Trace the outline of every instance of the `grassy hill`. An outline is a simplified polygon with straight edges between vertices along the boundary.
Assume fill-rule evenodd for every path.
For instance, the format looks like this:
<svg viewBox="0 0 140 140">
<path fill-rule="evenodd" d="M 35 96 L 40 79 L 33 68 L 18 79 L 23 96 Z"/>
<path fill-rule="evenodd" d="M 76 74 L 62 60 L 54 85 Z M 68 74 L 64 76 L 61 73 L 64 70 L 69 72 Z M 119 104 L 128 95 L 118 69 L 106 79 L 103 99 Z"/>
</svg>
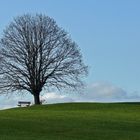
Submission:
<svg viewBox="0 0 140 140">
<path fill-rule="evenodd" d="M 107 104 L 85 103 L 68 103 L 66 104 L 45 105 L 43 106 L 35 106 L 24 108 L 19 108 L 0 111 L 0 140 L 140 140 L 140 104 L 136 103 Z"/>
</svg>

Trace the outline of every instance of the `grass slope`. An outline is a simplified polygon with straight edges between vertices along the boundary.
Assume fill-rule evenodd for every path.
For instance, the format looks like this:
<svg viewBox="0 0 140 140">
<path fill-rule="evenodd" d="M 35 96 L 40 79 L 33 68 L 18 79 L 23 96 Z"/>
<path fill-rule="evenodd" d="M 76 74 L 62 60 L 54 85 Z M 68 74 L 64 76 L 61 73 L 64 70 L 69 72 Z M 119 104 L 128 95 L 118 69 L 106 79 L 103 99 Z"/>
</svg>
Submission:
<svg viewBox="0 0 140 140">
<path fill-rule="evenodd" d="M 69 103 L 65 104 L 48 105 L 40 106 L 34 106 L 26 108 L 19 108 L 0 111 L 0 140 L 140 140 L 140 104 L 135 103 L 135 104 L 124 103 L 118 104 L 107 104 L 85 103 Z"/>
</svg>

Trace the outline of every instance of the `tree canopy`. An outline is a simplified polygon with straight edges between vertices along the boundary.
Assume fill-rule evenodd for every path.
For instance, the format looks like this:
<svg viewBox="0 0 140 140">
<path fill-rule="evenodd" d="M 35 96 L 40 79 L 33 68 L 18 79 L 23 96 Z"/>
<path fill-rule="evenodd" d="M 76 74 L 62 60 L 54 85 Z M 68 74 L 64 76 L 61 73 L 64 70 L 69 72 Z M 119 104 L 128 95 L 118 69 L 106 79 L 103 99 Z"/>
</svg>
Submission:
<svg viewBox="0 0 140 140">
<path fill-rule="evenodd" d="M 81 53 L 79 48 L 77 44 L 70 38 L 69 34 L 57 25 L 53 18 L 40 14 L 33 15 L 27 14 L 22 16 L 16 17 L 6 28 L 3 33 L 3 35 L 0 41 L 0 89 L 1 93 L 10 92 L 20 91 L 24 90 L 30 92 L 34 97 L 35 104 L 40 104 L 40 100 L 39 96 L 41 92 L 44 88 L 48 89 L 50 87 L 54 87 L 58 89 L 67 88 L 65 87 L 72 88 L 76 88 L 82 85 L 82 77 L 87 74 L 87 66 L 83 62 Z"/>
</svg>

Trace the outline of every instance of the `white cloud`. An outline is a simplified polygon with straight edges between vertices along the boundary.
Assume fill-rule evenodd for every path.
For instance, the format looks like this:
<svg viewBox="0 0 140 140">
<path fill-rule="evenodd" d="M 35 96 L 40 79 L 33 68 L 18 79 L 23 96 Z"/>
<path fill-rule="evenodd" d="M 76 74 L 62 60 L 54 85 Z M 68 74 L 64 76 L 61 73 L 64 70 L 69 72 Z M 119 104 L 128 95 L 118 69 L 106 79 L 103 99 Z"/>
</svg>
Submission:
<svg viewBox="0 0 140 140">
<path fill-rule="evenodd" d="M 60 103 L 69 102 L 73 102 L 74 100 L 70 97 L 67 95 L 57 93 L 53 92 L 49 92 L 51 93 L 47 93 L 42 96 L 41 99 L 46 101 L 46 103 Z"/>
<path fill-rule="evenodd" d="M 115 86 L 111 84 L 103 82 L 95 82 L 97 83 L 93 83 L 93 84 L 88 86 L 86 91 L 86 95 L 84 95 L 89 97 L 89 99 L 99 101 L 110 101 L 119 100 L 125 98 L 127 96 L 127 92 L 121 88 Z"/>
</svg>

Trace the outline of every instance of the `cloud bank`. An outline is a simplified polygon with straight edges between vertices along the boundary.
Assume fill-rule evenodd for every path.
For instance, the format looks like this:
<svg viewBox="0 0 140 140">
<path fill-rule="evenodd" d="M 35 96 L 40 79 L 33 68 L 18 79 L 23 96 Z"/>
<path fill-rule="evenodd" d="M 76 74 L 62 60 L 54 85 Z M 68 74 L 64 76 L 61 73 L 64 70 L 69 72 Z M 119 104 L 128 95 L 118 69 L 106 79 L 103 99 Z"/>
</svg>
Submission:
<svg viewBox="0 0 140 140">
<path fill-rule="evenodd" d="M 70 94 L 66 94 L 50 93 L 46 93 L 43 97 L 48 103 L 52 103 L 67 102 L 136 102 L 140 101 L 140 94 L 138 92 L 128 93 L 123 89 L 119 87 L 113 85 L 105 82 L 96 82 L 92 84 L 87 86 L 82 92 L 81 94 L 75 94 L 77 93 Z"/>
<path fill-rule="evenodd" d="M 136 102 L 140 101 L 140 95 L 138 92 L 128 93 L 123 89 L 121 88 L 105 82 L 96 82 L 92 84 L 87 86 L 81 93 L 61 94 L 63 93 L 51 92 L 47 93 L 41 96 L 41 99 L 45 101 L 44 103 L 49 104 L 55 103 L 74 102 Z M 9 96 L 9 98 L 4 96 L 0 97 L 0 109 L 3 109 L 13 107 L 17 107 L 17 104 L 19 100 L 23 100 L 30 101 L 33 103 L 33 99 L 31 95 L 27 95 L 29 96 Z"/>
</svg>

